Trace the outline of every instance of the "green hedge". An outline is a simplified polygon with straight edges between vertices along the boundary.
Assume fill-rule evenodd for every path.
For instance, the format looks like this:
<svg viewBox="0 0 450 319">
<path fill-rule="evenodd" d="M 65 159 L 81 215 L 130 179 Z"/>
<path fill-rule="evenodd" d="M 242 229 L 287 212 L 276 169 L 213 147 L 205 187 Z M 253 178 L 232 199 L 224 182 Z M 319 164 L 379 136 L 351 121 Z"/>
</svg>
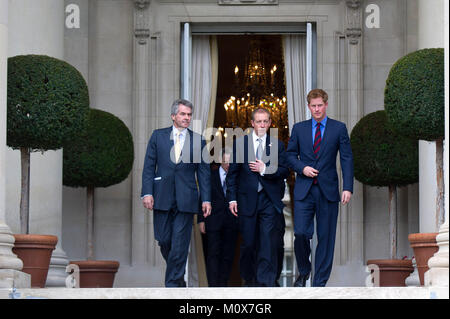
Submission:
<svg viewBox="0 0 450 319">
<path fill-rule="evenodd" d="M 445 137 L 444 136 L 444 49 L 436 48 L 438 49 L 425 49 L 413 52 L 403 57 L 396 62 L 391 69 L 386 82 L 384 102 L 385 108 L 388 115 L 389 121 L 395 124 L 396 128 L 412 138 L 431 141 Z"/>
<path fill-rule="evenodd" d="M 351 133 L 351 143 L 354 159 L 354 170 L 355 178 L 364 184 L 372 186 L 390 186 L 388 185 L 402 186 L 417 182 L 418 180 L 418 141 L 407 137 L 394 130 L 388 121 L 385 111 L 378 111 L 369 114 L 364 117 L 356 124 Z"/>
<path fill-rule="evenodd" d="M 23 55 L 8 58 L 7 106 L 7 145 L 13 148 L 28 147 L 34 150 L 53 150 L 61 148 L 65 142 L 73 138 L 81 131 L 85 129 L 89 105 L 89 97 L 87 85 L 81 74 L 70 64 L 52 57 L 40 55 Z"/>
<path fill-rule="evenodd" d="M 132 168 L 134 157 L 134 152 L 132 136 L 126 125 L 118 118 L 112 114 L 107 112 L 95 109 L 90 109 L 88 120 L 88 128 L 75 139 L 65 146 L 63 152 L 63 184 L 67 186 L 76 187 L 105 187 L 119 183 L 125 179 L 129 174 Z"/>
</svg>

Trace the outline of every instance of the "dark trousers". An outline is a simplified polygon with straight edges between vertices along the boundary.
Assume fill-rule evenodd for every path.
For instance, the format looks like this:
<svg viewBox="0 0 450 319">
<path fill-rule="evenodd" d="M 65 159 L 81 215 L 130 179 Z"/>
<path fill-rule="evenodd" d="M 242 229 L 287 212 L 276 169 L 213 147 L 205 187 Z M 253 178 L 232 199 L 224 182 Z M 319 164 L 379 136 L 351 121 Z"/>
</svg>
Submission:
<svg viewBox="0 0 450 319">
<path fill-rule="evenodd" d="M 252 216 L 239 215 L 239 226 L 242 239 L 240 262 L 240 269 L 241 277 L 247 282 L 252 282 L 259 286 L 274 287 L 277 275 L 278 266 L 277 261 L 277 256 L 279 240 L 279 232 L 276 231 L 277 217 L 278 213 L 264 190 L 258 193 L 256 213 Z"/>
<path fill-rule="evenodd" d="M 224 225 L 216 231 L 207 230 L 206 237 L 207 235 L 207 257 L 206 264 L 208 281 L 209 287 L 227 287 L 232 268 L 238 233 L 237 227 L 233 227 L 232 225 Z"/>
<path fill-rule="evenodd" d="M 306 275 L 311 272 L 311 263 L 309 259 L 311 252 L 310 240 L 312 239 L 314 231 L 314 215 L 316 218 L 318 243 L 315 254 L 315 271 L 312 286 L 317 287 L 325 287 L 331 273 L 334 251 L 339 202 L 329 202 L 323 194 L 318 185 L 313 185 L 304 200 L 299 201 L 295 201 L 294 228 L 295 239 L 294 244 L 296 259 L 300 275 Z"/>
<path fill-rule="evenodd" d="M 277 274 L 276 279 L 277 283 L 280 278 L 282 272 L 284 259 L 284 246 L 285 222 L 285 218 L 283 213 L 282 213 L 277 214 L 277 223 L 276 227 L 277 235 Z"/>
<path fill-rule="evenodd" d="M 162 211 L 154 210 L 154 235 L 159 244 L 162 256 L 166 262 L 165 285 L 167 287 L 183 287 L 185 284 L 184 280 L 185 268 L 187 260 L 192 229 L 193 215 L 195 214 L 179 212 L 176 208 L 169 211 Z"/>
</svg>

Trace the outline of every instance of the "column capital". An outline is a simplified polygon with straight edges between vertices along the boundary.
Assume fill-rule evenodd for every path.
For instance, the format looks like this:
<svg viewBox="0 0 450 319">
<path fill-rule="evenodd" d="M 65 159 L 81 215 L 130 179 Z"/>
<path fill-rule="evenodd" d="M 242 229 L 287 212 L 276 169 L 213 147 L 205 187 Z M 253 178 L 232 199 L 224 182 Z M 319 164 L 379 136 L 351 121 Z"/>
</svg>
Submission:
<svg viewBox="0 0 450 319">
<path fill-rule="evenodd" d="M 347 9 L 346 16 L 345 37 L 349 39 L 349 43 L 353 45 L 358 44 L 362 34 L 362 23 L 361 0 L 347 0 L 346 5 Z"/>
<path fill-rule="evenodd" d="M 147 44 L 147 41 L 150 35 L 149 22 L 149 14 L 148 9 L 150 4 L 150 0 L 135 0 L 134 3 L 135 4 L 134 35 L 139 45 L 143 45 Z"/>
<path fill-rule="evenodd" d="M 148 8 L 150 4 L 150 0 L 134 0 L 134 4 L 136 9 L 140 10 L 144 10 Z"/>
</svg>

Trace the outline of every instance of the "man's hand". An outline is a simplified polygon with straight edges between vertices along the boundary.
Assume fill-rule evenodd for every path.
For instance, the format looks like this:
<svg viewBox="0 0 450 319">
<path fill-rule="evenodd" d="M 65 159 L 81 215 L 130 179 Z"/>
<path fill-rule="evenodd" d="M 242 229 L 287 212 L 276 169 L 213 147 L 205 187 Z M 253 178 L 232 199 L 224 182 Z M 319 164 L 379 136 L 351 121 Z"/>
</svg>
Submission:
<svg viewBox="0 0 450 319">
<path fill-rule="evenodd" d="M 251 171 L 256 172 L 260 174 L 265 170 L 265 163 L 260 160 L 257 159 L 253 162 L 249 162 L 249 166 Z"/>
<path fill-rule="evenodd" d="M 343 191 L 342 194 L 342 201 L 341 201 L 344 206 L 346 204 L 350 201 L 352 194 L 350 191 Z"/>
<path fill-rule="evenodd" d="M 203 215 L 205 218 L 211 214 L 211 203 L 209 202 L 203 202 L 202 205 L 202 209 Z"/>
<path fill-rule="evenodd" d="M 319 171 L 309 166 L 305 166 L 303 170 L 303 175 L 313 178 L 318 176 L 319 172 Z"/>
<path fill-rule="evenodd" d="M 237 217 L 238 216 L 237 211 L 238 213 L 237 206 L 237 202 L 230 202 L 229 205 L 230 212 L 235 216 Z"/>
<path fill-rule="evenodd" d="M 147 195 L 149 196 L 145 196 L 142 201 L 143 201 L 143 205 L 146 209 L 153 210 L 154 203 L 154 199 L 152 195 Z"/>
<path fill-rule="evenodd" d="M 204 234 L 206 233 L 205 224 L 205 222 L 202 222 L 198 223 L 198 226 L 201 233 Z"/>
</svg>

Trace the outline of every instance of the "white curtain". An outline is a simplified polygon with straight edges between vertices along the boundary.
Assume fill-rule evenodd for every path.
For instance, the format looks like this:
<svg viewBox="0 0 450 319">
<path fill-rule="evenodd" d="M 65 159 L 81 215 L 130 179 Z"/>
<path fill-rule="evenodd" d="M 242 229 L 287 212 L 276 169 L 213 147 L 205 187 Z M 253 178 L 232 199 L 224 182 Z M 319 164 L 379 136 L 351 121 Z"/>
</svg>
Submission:
<svg viewBox="0 0 450 319">
<path fill-rule="evenodd" d="M 194 35 L 192 38 L 192 54 L 191 101 L 194 106 L 192 126 L 193 131 L 202 135 L 205 128 L 213 125 L 217 84 L 218 63 L 217 48 L 217 43 L 214 36 L 202 35 Z M 192 287 L 201 286 L 207 286 L 206 272 L 201 235 L 197 226 L 196 218 L 195 218 L 191 241 L 190 253 L 188 260 L 188 286 Z"/>
<path fill-rule="evenodd" d="M 285 69 L 286 87 L 289 128 L 291 130 L 294 124 L 298 122 L 306 119 L 306 109 L 307 103 L 306 98 L 307 94 L 306 81 L 306 35 L 283 35 L 283 41 L 284 55 Z"/>
<path fill-rule="evenodd" d="M 202 134 L 207 124 L 209 111 L 210 109 L 212 81 L 211 54 L 210 39 L 209 35 L 194 35 L 192 38 L 192 56 L 191 99 L 194 106 L 193 119 L 193 131 Z"/>
</svg>

